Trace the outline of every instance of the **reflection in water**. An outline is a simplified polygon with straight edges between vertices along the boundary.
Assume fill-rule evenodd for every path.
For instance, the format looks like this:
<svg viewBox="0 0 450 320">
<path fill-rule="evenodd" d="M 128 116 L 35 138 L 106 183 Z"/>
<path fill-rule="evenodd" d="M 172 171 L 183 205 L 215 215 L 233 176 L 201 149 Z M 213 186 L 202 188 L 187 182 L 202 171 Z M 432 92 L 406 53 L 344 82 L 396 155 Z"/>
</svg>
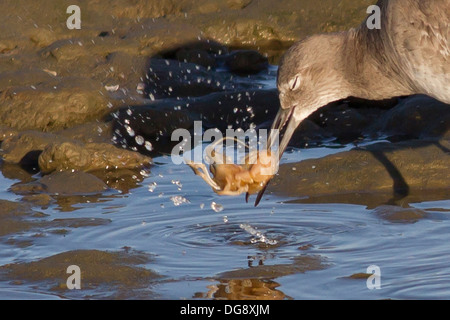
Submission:
<svg viewBox="0 0 450 320">
<path fill-rule="evenodd" d="M 292 259 L 290 264 L 264 265 L 264 257 L 258 260 L 258 265 L 253 266 L 254 257 L 249 257 L 249 268 L 230 271 L 220 274 L 217 279 L 218 284 L 206 286 L 209 289 L 207 293 L 197 293 L 194 297 L 201 298 L 206 298 L 242 300 L 279 300 L 289 298 L 281 290 L 276 289 L 281 285 L 273 280 L 280 277 L 316 270 L 321 270 L 327 267 L 322 257 L 318 256 L 301 255 Z"/>
<path fill-rule="evenodd" d="M 230 271 L 220 274 L 220 278 L 225 279 L 248 278 L 271 279 L 293 274 L 302 273 L 309 271 L 326 269 L 327 265 L 324 263 L 324 259 L 320 256 L 301 255 L 292 259 L 290 264 L 261 265 L 249 268 Z"/>
<path fill-rule="evenodd" d="M 12 201 L 0 201 L 0 297 L 11 296 L 23 297 L 39 293 L 62 298 L 158 298 L 245 299 L 358 298 L 410 298 L 436 295 L 449 296 L 445 284 L 450 281 L 447 257 L 449 253 L 446 239 L 448 234 L 449 190 L 413 193 L 395 203 L 389 202 L 392 193 L 322 195 L 305 199 L 295 199 L 268 194 L 257 209 L 243 198 L 219 196 L 213 193 L 192 174 L 187 166 L 174 166 L 168 158 L 160 157 L 150 171 L 144 172 L 130 170 L 92 173 L 110 188 L 93 194 L 51 194 L 44 188 L 35 188 L 41 177 L 24 172 L 17 166 L 8 166 L 6 171 L 9 178 L 0 179 L 3 195 Z M 85 265 L 87 283 L 83 292 L 70 292 L 64 288 L 66 274 L 59 269 L 73 261 L 74 252 L 78 252 L 76 262 Z M 378 264 L 386 276 L 382 279 L 383 289 L 374 293 L 367 290 L 364 281 L 343 281 L 346 276 L 365 272 L 370 264 Z M 175 196 L 185 197 L 190 201 L 177 207 L 170 199 Z M 209 206 L 213 202 L 223 204 L 223 211 L 217 212 Z M 314 149 L 320 156 L 329 151 Z M 287 153 L 291 160 L 297 154 Z M 302 151 L 302 158 L 309 151 Z"/>
<path fill-rule="evenodd" d="M 250 279 L 232 279 L 228 280 L 219 280 L 219 283 L 207 286 L 209 292 L 203 293 L 196 293 L 193 298 L 199 298 L 237 300 L 282 300 L 287 298 L 283 292 L 277 289 L 280 285 L 279 283 L 270 280 Z"/>
<path fill-rule="evenodd" d="M 367 207 L 367 209 L 372 209 L 385 204 L 402 207 L 406 207 L 413 203 L 427 202 L 434 201 L 445 200 L 450 198 L 450 188 L 448 189 L 418 191 L 411 191 L 408 196 L 396 201 L 392 202 L 392 193 L 375 192 L 373 193 L 356 193 L 334 194 L 329 194 L 310 196 L 292 200 L 287 200 L 286 203 L 320 204 L 326 203 L 331 204 L 336 203 L 349 204 L 362 205 Z"/>
</svg>

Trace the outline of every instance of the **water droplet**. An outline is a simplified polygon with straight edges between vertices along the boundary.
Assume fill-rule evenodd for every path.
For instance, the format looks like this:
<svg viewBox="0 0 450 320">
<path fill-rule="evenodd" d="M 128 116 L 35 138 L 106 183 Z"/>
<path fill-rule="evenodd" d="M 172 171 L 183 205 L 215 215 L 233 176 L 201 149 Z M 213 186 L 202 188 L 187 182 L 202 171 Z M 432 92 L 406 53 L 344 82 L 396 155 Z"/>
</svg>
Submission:
<svg viewBox="0 0 450 320">
<path fill-rule="evenodd" d="M 181 190 L 182 186 L 181 182 L 178 180 L 171 180 L 172 184 L 176 185 L 178 188 L 178 190 Z"/>
<path fill-rule="evenodd" d="M 125 125 L 125 128 L 128 134 L 132 137 L 136 134 L 135 133 L 133 129 L 128 125 Z"/>
<path fill-rule="evenodd" d="M 153 150 L 153 146 L 152 146 L 151 142 L 147 141 L 145 141 L 145 147 L 148 151 L 152 151 Z"/>
<path fill-rule="evenodd" d="M 223 205 L 219 204 L 215 202 L 212 202 L 211 204 L 211 208 L 216 212 L 220 212 L 224 210 L 224 209 Z"/>
<path fill-rule="evenodd" d="M 158 183 L 154 182 L 148 186 L 148 191 L 150 192 L 154 192 L 155 188 L 156 190 L 157 184 Z"/>
<path fill-rule="evenodd" d="M 145 84 L 143 83 L 138 83 L 138 85 L 137 85 L 136 89 L 139 93 L 143 93 L 142 92 L 145 88 Z"/>
<path fill-rule="evenodd" d="M 146 177 L 148 177 L 150 175 L 148 171 L 144 170 L 141 170 L 140 172 L 141 176 Z"/>
<path fill-rule="evenodd" d="M 135 137 L 136 144 L 137 143 L 139 145 L 143 145 L 145 140 L 144 139 L 142 136 L 138 135 Z"/>
<path fill-rule="evenodd" d="M 179 206 L 184 203 L 190 203 L 190 201 L 184 197 L 182 196 L 173 196 L 171 197 L 170 198 L 170 199 L 173 203 L 175 206 Z"/>
</svg>

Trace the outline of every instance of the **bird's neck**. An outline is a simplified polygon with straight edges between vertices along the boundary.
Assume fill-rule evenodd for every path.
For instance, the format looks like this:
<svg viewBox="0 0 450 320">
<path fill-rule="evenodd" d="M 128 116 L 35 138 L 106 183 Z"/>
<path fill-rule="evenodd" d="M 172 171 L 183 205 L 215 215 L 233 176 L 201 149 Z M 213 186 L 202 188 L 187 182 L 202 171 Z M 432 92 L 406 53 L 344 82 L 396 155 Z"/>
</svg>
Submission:
<svg viewBox="0 0 450 320">
<path fill-rule="evenodd" d="M 341 59 L 340 64 L 343 68 L 341 71 L 344 75 L 348 88 L 347 95 L 370 100 L 379 100 L 386 99 L 398 96 L 409 95 L 413 93 L 411 88 L 406 85 L 404 79 L 400 79 L 401 76 L 400 67 L 396 65 L 395 57 L 387 50 L 381 36 L 382 31 L 376 30 L 370 30 L 364 26 L 357 29 L 352 29 L 337 36 L 341 37 L 342 45 L 339 52 Z"/>
</svg>

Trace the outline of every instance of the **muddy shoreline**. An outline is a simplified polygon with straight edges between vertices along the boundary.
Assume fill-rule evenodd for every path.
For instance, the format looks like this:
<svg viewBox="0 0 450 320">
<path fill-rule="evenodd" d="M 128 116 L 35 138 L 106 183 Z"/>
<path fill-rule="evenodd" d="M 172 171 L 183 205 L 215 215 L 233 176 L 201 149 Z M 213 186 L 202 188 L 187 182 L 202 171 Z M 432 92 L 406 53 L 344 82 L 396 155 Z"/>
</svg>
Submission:
<svg viewBox="0 0 450 320">
<path fill-rule="evenodd" d="M 28 248 L 33 242 L 17 240 L 14 235 L 36 229 L 36 239 L 43 233 L 66 234 L 70 228 L 110 225 L 110 218 L 85 219 L 79 218 L 47 221 L 39 210 L 55 205 L 63 212 L 76 211 L 78 204 L 128 193 L 139 185 L 157 164 L 152 158 L 169 153 L 176 142 L 170 141 L 172 131 L 181 128 L 192 131 L 194 121 L 202 121 L 204 129 L 269 128 L 280 104 L 275 86 L 276 63 L 283 52 L 294 42 L 314 33 L 340 31 L 359 25 L 371 0 L 337 1 L 280 0 L 275 7 L 271 0 L 131 1 L 92 1 L 82 6 L 82 30 L 67 30 L 66 3 L 47 0 L 37 2 L 4 0 L 0 4 L 0 12 L 9 12 L 0 23 L 0 127 L 1 152 L 0 169 L 4 177 L 13 180 L 7 191 L 16 197 L 15 201 L 2 200 L 0 214 L 0 238 L 14 246 Z M 450 198 L 450 106 L 425 96 L 396 97 L 385 101 L 366 101 L 350 98 L 325 106 L 305 120 L 295 133 L 290 146 L 296 148 L 354 144 L 354 149 L 321 158 L 283 164 L 266 194 L 289 198 L 289 203 L 354 203 L 380 209 L 378 215 L 414 221 L 423 217 L 421 212 L 398 209 L 414 199 L 422 201 Z M 92 250 L 74 250 L 29 262 L 17 262 L 0 267 L 5 279 L 24 279 L 30 282 L 45 282 L 46 276 L 56 280 L 47 289 L 59 292 L 66 288 L 59 266 L 65 263 L 68 255 L 74 256 L 89 269 L 87 278 L 92 286 L 113 282 L 119 287 L 141 288 L 161 275 L 140 265 L 152 260 L 148 255 L 125 250 L 115 252 Z M 287 265 L 260 267 L 257 273 L 264 277 L 276 270 L 280 276 L 325 268 L 320 257 L 302 257 Z M 231 282 L 239 291 L 244 286 L 241 279 L 256 275 L 252 269 L 222 272 L 217 279 Z M 285 298 L 284 294 L 275 289 L 277 284 L 252 279 L 254 285 L 269 290 L 275 298 Z M 111 267 L 100 279 L 95 272 L 96 262 Z M 216 295 L 231 298 L 242 297 L 241 293 L 225 293 L 222 285 Z M 382 142 L 360 147 L 361 142 Z M 31 269 L 38 273 L 29 275 Z"/>
</svg>

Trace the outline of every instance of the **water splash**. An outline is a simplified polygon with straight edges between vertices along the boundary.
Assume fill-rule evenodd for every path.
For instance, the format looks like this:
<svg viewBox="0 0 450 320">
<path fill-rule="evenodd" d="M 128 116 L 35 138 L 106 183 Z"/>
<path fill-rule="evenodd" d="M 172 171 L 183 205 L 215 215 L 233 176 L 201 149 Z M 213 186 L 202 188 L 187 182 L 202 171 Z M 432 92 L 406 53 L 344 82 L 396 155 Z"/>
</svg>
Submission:
<svg viewBox="0 0 450 320">
<path fill-rule="evenodd" d="M 177 195 L 179 196 L 174 196 L 170 197 L 170 199 L 173 203 L 175 206 L 179 206 L 184 203 L 190 203 L 190 201 L 184 197 Z"/>
<path fill-rule="evenodd" d="M 248 224 L 240 224 L 240 228 L 242 229 L 251 235 L 255 237 L 251 239 L 251 243 L 254 244 L 258 242 L 264 243 L 270 245 L 275 245 L 278 243 L 277 240 L 267 238 L 261 231 L 259 231 L 254 227 Z"/>
</svg>

